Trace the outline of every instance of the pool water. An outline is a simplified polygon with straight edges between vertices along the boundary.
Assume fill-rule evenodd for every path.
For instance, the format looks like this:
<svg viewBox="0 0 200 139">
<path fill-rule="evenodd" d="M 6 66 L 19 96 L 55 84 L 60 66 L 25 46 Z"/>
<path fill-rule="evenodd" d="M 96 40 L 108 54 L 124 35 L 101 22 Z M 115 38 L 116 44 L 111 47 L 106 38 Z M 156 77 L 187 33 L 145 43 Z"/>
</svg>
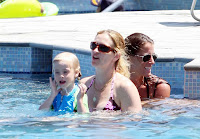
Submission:
<svg viewBox="0 0 200 139">
<path fill-rule="evenodd" d="M 0 138 L 24 139 L 31 138 L 90 138 L 112 138 L 116 139 L 123 138 L 127 139 L 131 138 L 138 139 L 146 138 L 161 139 L 196 139 L 200 137 L 200 100 L 193 100 L 183 99 L 183 96 L 179 95 L 174 95 L 167 99 L 154 102 L 150 102 L 143 107 L 143 112 L 139 114 L 124 113 L 116 112 L 104 112 L 106 111 L 95 112 L 88 114 L 79 114 L 75 113 L 62 115 L 58 115 L 54 112 L 42 111 L 37 110 L 42 102 L 49 96 L 50 90 L 48 76 L 34 76 L 28 77 L 20 75 L 16 75 L 0 74 Z"/>
</svg>

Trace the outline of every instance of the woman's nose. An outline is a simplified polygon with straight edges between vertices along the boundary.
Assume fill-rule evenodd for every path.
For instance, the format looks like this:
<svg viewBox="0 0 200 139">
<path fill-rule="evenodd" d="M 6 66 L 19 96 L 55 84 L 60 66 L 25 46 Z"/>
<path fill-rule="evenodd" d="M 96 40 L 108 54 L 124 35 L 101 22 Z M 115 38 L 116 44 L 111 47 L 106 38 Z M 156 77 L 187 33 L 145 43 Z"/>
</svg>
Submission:
<svg viewBox="0 0 200 139">
<path fill-rule="evenodd" d="M 153 64 L 155 64 L 155 61 L 152 55 L 151 54 L 150 62 Z"/>
<path fill-rule="evenodd" d="M 92 51 L 96 52 L 100 52 L 98 50 L 98 47 L 97 47 Z"/>
</svg>

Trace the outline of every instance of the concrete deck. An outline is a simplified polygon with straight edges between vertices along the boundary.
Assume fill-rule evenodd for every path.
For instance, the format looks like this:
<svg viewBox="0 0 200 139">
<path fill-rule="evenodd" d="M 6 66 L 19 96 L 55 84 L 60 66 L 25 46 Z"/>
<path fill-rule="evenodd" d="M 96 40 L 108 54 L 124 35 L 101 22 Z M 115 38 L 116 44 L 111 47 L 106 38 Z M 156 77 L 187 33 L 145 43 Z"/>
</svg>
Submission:
<svg viewBox="0 0 200 139">
<path fill-rule="evenodd" d="M 83 50 L 89 52 L 89 43 L 93 40 L 95 36 L 97 31 L 104 29 L 111 29 L 115 30 L 119 32 L 125 37 L 135 32 L 141 32 L 146 34 L 152 38 L 155 42 L 155 49 L 158 54 L 160 58 L 186 58 L 192 59 L 200 57 L 200 22 L 195 21 L 191 16 L 189 10 L 172 10 L 170 11 L 142 11 L 122 12 L 100 13 L 75 14 L 69 15 L 61 15 L 49 17 L 20 18 L 16 19 L 0 19 L 0 43 L 1 47 L 4 43 L 31 43 L 46 44 L 52 47 L 58 46 L 62 48 L 71 48 L 77 50 Z M 200 10 L 195 12 L 200 13 Z"/>
</svg>

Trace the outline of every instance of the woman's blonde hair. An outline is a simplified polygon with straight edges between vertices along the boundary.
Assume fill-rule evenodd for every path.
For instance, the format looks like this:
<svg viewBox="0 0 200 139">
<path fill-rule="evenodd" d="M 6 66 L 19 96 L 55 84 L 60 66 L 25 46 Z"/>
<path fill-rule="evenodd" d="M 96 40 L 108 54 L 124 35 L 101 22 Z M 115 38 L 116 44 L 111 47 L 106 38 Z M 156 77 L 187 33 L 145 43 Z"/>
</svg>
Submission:
<svg viewBox="0 0 200 139">
<path fill-rule="evenodd" d="M 125 51 L 125 42 L 121 34 L 113 30 L 107 29 L 109 30 L 103 30 L 98 32 L 97 35 L 100 34 L 107 33 L 110 37 L 114 43 L 115 46 L 114 47 L 115 51 L 120 53 L 121 55 L 117 62 L 115 63 L 115 67 L 116 71 L 129 78 L 130 76 L 129 67 L 130 69 L 130 64 L 128 60 L 128 57 Z"/>
<path fill-rule="evenodd" d="M 79 72 L 77 79 L 80 80 L 80 78 L 82 74 L 81 73 L 80 64 L 78 59 L 76 55 L 72 53 L 68 52 L 63 52 L 58 54 L 57 54 L 53 60 L 53 64 L 54 63 L 58 61 L 67 61 L 71 62 L 71 66 L 74 70 Z"/>
</svg>

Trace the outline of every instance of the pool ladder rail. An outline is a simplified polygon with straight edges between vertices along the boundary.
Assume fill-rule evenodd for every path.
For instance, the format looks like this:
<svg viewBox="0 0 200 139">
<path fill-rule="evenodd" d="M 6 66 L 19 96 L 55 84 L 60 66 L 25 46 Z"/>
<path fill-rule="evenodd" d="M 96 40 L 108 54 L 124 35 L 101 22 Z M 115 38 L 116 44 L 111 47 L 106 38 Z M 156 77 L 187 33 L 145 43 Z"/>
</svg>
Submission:
<svg viewBox="0 0 200 139">
<path fill-rule="evenodd" d="M 196 20 L 200 22 L 200 19 L 198 18 L 194 15 L 194 10 L 196 5 L 196 1 L 198 0 L 193 0 L 190 12 L 191 12 L 192 17 Z"/>
<path fill-rule="evenodd" d="M 123 0 L 118 0 L 112 4 L 102 11 L 103 12 L 112 12 L 113 11 L 118 7 L 125 1 Z"/>
</svg>

